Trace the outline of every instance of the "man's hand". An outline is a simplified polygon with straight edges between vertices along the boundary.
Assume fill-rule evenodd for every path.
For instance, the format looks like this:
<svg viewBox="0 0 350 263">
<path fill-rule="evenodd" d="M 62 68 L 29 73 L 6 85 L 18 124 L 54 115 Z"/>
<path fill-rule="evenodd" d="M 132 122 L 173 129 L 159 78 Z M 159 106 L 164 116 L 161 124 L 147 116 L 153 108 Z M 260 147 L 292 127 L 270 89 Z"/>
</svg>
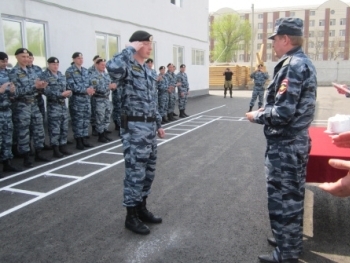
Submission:
<svg viewBox="0 0 350 263">
<path fill-rule="evenodd" d="M 183 93 L 182 91 L 180 94 L 181 97 L 184 97 L 185 95 L 184 91 Z"/>
<path fill-rule="evenodd" d="M 138 41 L 133 41 L 135 42 L 132 42 L 128 45 L 132 47 L 137 51 L 140 50 L 144 45 L 143 43 Z"/>
<path fill-rule="evenodd" d="M 337 145 L 335 146 L 341 147 L 350 148 L 350 132 L 344 132 L 337 135 L 332 136 L 333 144 Z"/>
<path fill-rule="evenodd" d="M 158 76 L 157 79 L 157 81 L 161 81 L 162 80 L 162 76 Z"/>
<path fill-rule="evenodd" d="M 323 183 L 319 185 L 320 188 L 325 191 L 335 196 L 340 197 L 346 197 L 350 196 L 350 161 L 341 160 L 337 159 L 330 159 L 329 162 L 330 165 L 335 168 L 340 169 L 348 170 L 348 174 L 344 177 L 333 183 Z"/>
<path fill-rule="evenodd" d="M 157 134 L 159 138 L 164 138 L 165 136 L 165 132 L 163 128 L 159 128 L 157 131 Z"/>
<path fill-rule="evenodd" d="M 176 85 L 176 87 L 181 86 L 183 84 L 181 82 L 177 82 Z"/>
<path fill-rule="evenodd" d="M 87 94 L 91 96 L 95 93 L 95 89 L 91 87 L 90 87 L 86 89 Z"/>
<path fill-rule="evenodd" d="M 253 112 L 248 112 L 246 113 L 246 117 L 250 122 L 254 122 L 254 115 L 259 111 L 251 111 Z"/>
<path fill-rule="evenodd" d="M 117 88 L 117 84 L 115 83 L 110 83 L 109 86 L 110 91 L 111 90 L 115 90 Z"/>
<path fill-rule="evenodd" d="M 65 97 L 65 98 L 70 96 L 71 94 L 71 90 L 67 90 L 63 92 L 62 91 L 61 96 Z"/>
<path fill-rule="evenodd" d="M 48 82 L 42 81 L 41 82 L 41 86 L 40 87 L 41 89 L 45 89 L 48 85 Z"/>
<path fill-rule="evenodd" d="M 8 85 L 10 85 L 10 82 L 5 82 L 7 83 L 2 84 L 0 88 L 0 94 L 3 94 L 5 91 Z"/>
<path fill-rule="evenodd" d="M 10 93 L 15 93 L 16 89 L 15 85 L 11 82 L 10 87 Z"/>
</svg>

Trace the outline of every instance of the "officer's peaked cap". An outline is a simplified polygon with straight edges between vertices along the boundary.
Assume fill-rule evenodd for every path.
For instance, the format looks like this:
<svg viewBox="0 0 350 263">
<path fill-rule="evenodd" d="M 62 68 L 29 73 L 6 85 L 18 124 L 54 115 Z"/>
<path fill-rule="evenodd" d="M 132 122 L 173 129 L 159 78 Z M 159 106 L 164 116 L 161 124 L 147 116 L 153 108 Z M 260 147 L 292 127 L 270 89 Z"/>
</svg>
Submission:
<svg viewBox="0 0 350 263">
<path fill-rule="evenodd" d="M 273 34 L 268 38 L 273 40 L 275 36 L 278 35 L 300 36 L 303 36 L 303 20 L 299 18 L 287 17 L 285 18 L 280 18 L 276 20 L 275 24 L 275 28 Z"/>
</svg>

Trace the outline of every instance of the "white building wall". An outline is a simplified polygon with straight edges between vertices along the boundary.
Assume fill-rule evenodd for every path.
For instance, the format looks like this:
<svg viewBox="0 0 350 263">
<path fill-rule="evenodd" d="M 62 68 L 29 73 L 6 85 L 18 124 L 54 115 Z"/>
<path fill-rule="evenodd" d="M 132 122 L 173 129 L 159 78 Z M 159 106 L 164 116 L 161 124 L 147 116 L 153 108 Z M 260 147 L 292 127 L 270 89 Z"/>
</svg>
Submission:
<svg viewBox="0 0 350 263">
<path fill-rule="evenodd" d="M 47 56 L 57 56 L 60 61 L 60 70 L 64 72 L 72 60 L 71 55 L 77 51 L 82 52 L 84 56 L 84 66 L 89 68 L 92 64 L 92 59 L 97 51 L 95 33 L 100 32 L 119 36 L 119 51 L 124 47 L 132 33 L 137 30 L 145 30 L 152 34 L 156 43 L 156 50 L 155 63 L 158 67 L 173 62 L 173 45 L 184 46 L 184 62 L 187 66 L 186 70 L 189 77 L 191 93 L 192 96 L 196 95 L 207 94 L 209 86 L 208 60 L 209 52 L 207 18 L 208 20 L 208 1 L 199 0 L 183 1 L 183 7 L 172 5 L 169 0 L 131 0 L 127 1 L 91 0 L 0 0 L 1 16 L 11 16 L 42 21 L 47 24 Z M 192 65 L 192 48 L 205 51 L 205 60 L 204 65 Z M 0 19 L 0 50 L 4 50 L 4 42 L 2 25 Z"/>
</svg>

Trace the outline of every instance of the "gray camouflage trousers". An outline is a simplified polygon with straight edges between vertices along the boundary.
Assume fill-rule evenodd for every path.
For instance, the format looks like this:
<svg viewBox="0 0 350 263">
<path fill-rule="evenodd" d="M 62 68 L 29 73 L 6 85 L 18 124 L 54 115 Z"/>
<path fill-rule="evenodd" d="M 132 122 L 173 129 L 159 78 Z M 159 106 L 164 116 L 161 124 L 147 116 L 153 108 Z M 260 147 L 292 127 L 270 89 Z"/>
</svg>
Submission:
<svg viewBox="0 0 350 263">
<path fill-rule="evenodd" d="M 50 141 L 50 145 L 54 146 L 64 145 L 67 143 L 68 129 L 68 110 L 65 104 L 62 104 L 54 102 L 51 102 L 47 104 L 48 126 L 48 130 Z"/>
<path fill-rule="evenodd" d="M 95 104 L 95 118 L 96 131 L 99 133 L 103 133 L 106 129 L 107 131 L 110 123 L 111 109 L 111 104 L 109 100 L 110 99 L 104 98 L 93 97 L 92 96 L 93 104 Z"/>
<path fill-rule="evenodd" d="M 295 258 L 299 258 L 302 248 L 303 223 L 306 168 L 311 144 L 308 135 L 304 135 L 288 140 L 268 140 L 265 158 L 265 169 L 267 182 L 268 204 L 269 215 L 272 232 L 277 242 L 277 246 L 273 253 L 276 259 L 280 258 L 283 260 Z"/>
<path fill-rule="evenodd" d="M 12 140 L 13 128 L 12 117 L 12 113 L 11 109 L 6 109 L 8 110 L 0 110 L 0 159 L 1 161 L 11 159 L 13 158 L 12 149 Z"/>
<path fill-rule="evenodd" d="M 113 106 L 112 117 L 113 121 L 119 125 L 120 127 L 121 123 L 121 88 L 118 88 L 112 91 L 112 102 Z"/>
<path fill-rule="evenodd" d="M 156 131 L 157 127 L 155 122 L 128 122 L 128 127 L 125 129 L 121 127 L 121 138 L 123 145 L 125 164 L 124 193 L 124 198 L 123 205 L 126 207 L 133 207 L 138 205 L 142 200 L 142 198 L 147 196 L 151 193 L 151 188 L 155 175 L 157 152 Z"/>
<path fill-rule="evenodd" d="M 179 91 L 178 96 L 178 104 L 179 110 L 184 110 L 186 109 L 187 101 L 187 92 L 184 92 L 184 96 L 182 97 L 181 98 L 181 94 Z"/>
<path fill-rule="evenodd" d="M 96 114 L 96 102 L 91 96 L 91 115 L 90 122 L 92 126 L 96 126 L 96 118 L 95 120 Z"/>
<path fill-rule="evenodd" d="M 43 118 L 36 101 L 29 103 L 18 101 L 15 103 L 13 115 L 15 129 L 17 132 L 17 136 L 18 150 L 20 154 L 24 154 L 30 152 L 30 137 L 32 136 L 34 143 L 34 149 L 42 149 L 44 146 L 44 140 L 45 136 L 43 122 Z"/>
<path fill-rule="evenodd" d="M 167 112 L 170 113 L 174 112 L 175 108 L 176 98 L 175 92 L 170 92 L 172 93 L 169 93 L 168 110 Z"/>
<path fill-rule="evenodd" d="M 161 117 L 167 116 L 168 111 L 169 95 L 168 91 L 160 93 L 158 93 L 158 110 Z"/>
<path fill-rule="evenodd" d="M 74 138 L 80 138 L 87 137 L 90 123 L 91 113 L 91 107 L 90 96 L 87 95 L 81 96 L 72 95 L 70 99 L 70 104 L 71 110 L 70 110 L 72 121 L 72 127 L 74 135 Z"/>
<path fill-rule="evenodd" d="M 252 93 L 252 97 L 250 102 L 250 106 L 253 107 L 254 107 L 255 102 L 258 97 L 259 99 L 258 104 L 258 108 L 261 108 L 263 104 L 264 94 L 265 90 L 264 87 L 256 86 L 255 85 Z"/>
</svg>

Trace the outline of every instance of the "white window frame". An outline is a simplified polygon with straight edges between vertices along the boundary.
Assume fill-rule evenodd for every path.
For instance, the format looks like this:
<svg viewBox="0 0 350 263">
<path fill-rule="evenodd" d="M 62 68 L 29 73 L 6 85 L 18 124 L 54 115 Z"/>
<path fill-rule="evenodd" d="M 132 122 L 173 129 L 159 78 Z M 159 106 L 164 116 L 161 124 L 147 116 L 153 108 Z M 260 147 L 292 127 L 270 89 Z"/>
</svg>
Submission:
<svg viewBox="0 0 350 263">
<path fill-rule="evenodd" d="M 198 49 L 192 48 L 192 65 L 201 65 L 199 66 L 205 65 L 205 50 Z"/>
<path fill-rule="evenodd" d="M 336 19 L 330 19 L 330 26 L 335 25 L 336 25 Z"/>
<path fill-rule="evenodd" d="M 170 3 L 174 5 L 179 7 L 183 7 L 183 0 L 170 0 Z"/>
<path fill-rule="evenodd" d="M 340 30 L 339 31 L 339 36 L 345 36 L 346 34 L 346 30 L 344 29 Z"/>
<path fill-rule="evenodd" d="M 96 36 L 100 36 L 104 37 L 105 41 L 105 49 L 106 51 L 105 56 L 101 56 L 105 59 L 108 60 L 112 58 L 113 57 L 109 57 L 109 42 L 108 40 L 109 36 L 116 37 L 117 39 L 117 49 L 116 53 L 120 52 L 120 36 L 118 35 L 106 33 L 100 32 L 95 32 L 95 39 L 96 41 Z M 115 54 L 111 55 L 114 56 Z M 97 51 L 97 46 L 96 49 Z"/>
<path fill-rule="evenodd" d="M 177 70 L 181 64 L 184 64 L 185 58 L 185 50 L 184 46 L 182 46 L 174 45 L 173 48 L 173 64 L 176 66 Z M 179 49 L 182 49 L 182 55 L 183 53 L 182 61 L 179 60 Z M 176 58 L 175 60 L 174 54 L 175 48 L 176 50 Z"/>
<path fill-rule="evenodd" d="M 309 27 L 314 27 L 315 25 L 315 20 L 310 20 L 309 23 Z"/>
<path fill-rule="evenodd" d="M 340 25 L 346 25 L 346 18 L 341 18 L 340 21 Z"/>
<path fill-rule="evenodd" d="M 325 20 L 324 19 L 320 19 L 319 22 L 319 26 L 324 26 L 325 24 Z"/>
<path fill-rule="evenodd" d="M 335 35 L 335 30 L 330 30 L 329 32 L 329 36 L 334 37 Z"/>
</svg>

